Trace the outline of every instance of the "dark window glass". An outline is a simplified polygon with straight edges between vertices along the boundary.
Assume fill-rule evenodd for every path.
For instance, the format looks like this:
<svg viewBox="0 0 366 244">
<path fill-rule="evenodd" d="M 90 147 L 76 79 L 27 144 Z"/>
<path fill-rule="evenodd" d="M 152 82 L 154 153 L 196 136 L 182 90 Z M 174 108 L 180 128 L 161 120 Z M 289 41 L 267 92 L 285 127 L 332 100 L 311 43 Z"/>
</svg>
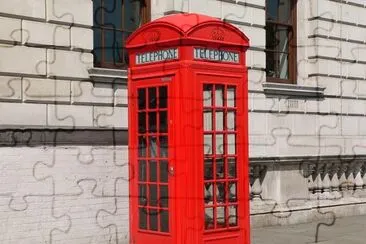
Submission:
<svg viewBox="0 0 366 244">
<path fill-rule="evenodd" d="M 93 7 L 94 15 L 93 13 L 94 46 L 93 50 L 95 66 L 107 68 L 124 68 L 128 63 L 127 54 L 124 49 L 126 38 L 144 23 L 148 22 L 150 17 L 149 14 L 149 8 L 150 0 L 93 0 Z"/>
<path fill-rule="evenodd" d="M 140 133 L 145 133 L 146 131 L 146 113 L 144 112 L 139 112 L 138 115 L 138 122 L 139 126 L 138 131 Z"/>
<path fill-rule="evenodd" d="M 138 172 L 139 176 L 139 181 L 146 181 L 147 179 L 146 175 L 147 171 L 147 166 L 146 161 L 139 160 L 139 174 Z"/>
<path fill-rule="evenodd" d="M 146 108 L 146 90 L 144 89 L 138 89 L 138 108 L 141 110 Z"/>
<path fill-rule="evenodd" d="M 168 162 L 166 161 L 160 161 L 160 182 L 163 183 L 167 183 L 168 181 Z"/>
<path fill-rule="evenodd" d="M 154 209 L 150 209 L 149 212 L 149 224 L 150 230 L 156 230 L 154 231 L 158 230 L 158 210 Z"/>
<path fill-rule="evenodd" d="M 168 128 L 167 119 L 167 111 L 163 111 L 159 112 L 159 129 L 161 133 L 167 133 L 168 129 L 166 128 Z"/>
<path fill-rule="evenodd" d="M 152 109 L 156 108 L 157 106 L 157 101 L 156 88 L 154 87 L 150 88 L 148 88 L 148 94 L 149 108 Z"/>
<path fill-rule="evenodd" d="M 168 186 L 164 185 L 161 185 L 160 188 L 160 207 L 163 208 L 168 208 L 168 200 L 169 196 L 168 191 Z"/>
<path fill-rule="evenodd" d="M 167 158 L 168 156 L 168 137 L 166 136 L 160 136 L 160 157 L 163 158 Z"/>
<path fill-rule="evenodd" d="M 146 200 L 147 198 L 147 189 L 146 185 L 143 184 L 139 184 L 139 205 L 146 206 L 147 202 Z"/>
<path fill-rule="evenodd" d="M 159 87 L 159 108 L 167 108 L 167 87 L 165 86 L 161 87 Z"/>
<path fill-rule="evenodd" d="M 153 184 L 149 185 L 149 205 L 152 206 L 157 206 L 157 200 L 158 202 L 157 193 L 157 185 Z"/>
<path fill-rule="evenodd" d="M 147 229 L 147 209 L 145 208 L 139 208 L 139 228 L 142 229 Z"/>
<path fill-rule="evenodd" d="M 157 180 L 157 162 L 155 161 L 149 161 L 149 165 L 150 177 L 150 182 L 156 182 Z"/>
<path fill-rule="evenodd" d="M 169 212 L 165 210 L 162 210 L 160 214 L 161 219 L 160 220 L 160 228 L 162 232 L 169 232 Z"/>
<path fill-rule="evenodd" d="M 206 180 L 210 180 L 214 178 L 213 175 L 213 159 L 209 158 L 204 160 L 204 179 Z"/>
<path fill-rule="evenodd" d="M 146 138 L 143 136 L 139 136 L 138 139 L 138 144 L 139 142 L 138 149 L 138 156 L 141 157 L 146 157 L 146 149 L 147 151 Z"/>
<path fill-rule="evenodd" d="M 148 115 L 149 119 L 148 117 L 149 123 L 149 132 L 152 133 L 157 132 L 157 112 L 149 112 Z"/>
</svg>

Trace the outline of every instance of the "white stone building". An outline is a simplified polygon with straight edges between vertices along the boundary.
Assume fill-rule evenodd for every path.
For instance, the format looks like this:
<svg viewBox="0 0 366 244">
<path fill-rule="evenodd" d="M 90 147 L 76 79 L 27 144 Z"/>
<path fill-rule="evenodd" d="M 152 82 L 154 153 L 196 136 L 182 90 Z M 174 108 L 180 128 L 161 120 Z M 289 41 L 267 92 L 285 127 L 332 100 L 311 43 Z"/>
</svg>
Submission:
<svg viewBox="0 0 366 244">
<path fill-rule="evenodd" d="M 252 214 L 252 225 L 257 226 L 306 222 L 328 217 L 362 214 L 366 212 L 366 75 L 366 2 L 361 0 L 126 0 L 0 0 L 0 243 L 128 243 L 129 229 L 127 138 L 127 87 L 126 54 L 123 42 L 131 32 L 145 22 L 170 14 L 181 12 L 204 14 L 223 19 L 237 26 L 249 37 L 251 46 L 246 54 L 249 71 L 249 108 Z M 334 215 L 321 214 L 330 210 Z"/>
</svg>

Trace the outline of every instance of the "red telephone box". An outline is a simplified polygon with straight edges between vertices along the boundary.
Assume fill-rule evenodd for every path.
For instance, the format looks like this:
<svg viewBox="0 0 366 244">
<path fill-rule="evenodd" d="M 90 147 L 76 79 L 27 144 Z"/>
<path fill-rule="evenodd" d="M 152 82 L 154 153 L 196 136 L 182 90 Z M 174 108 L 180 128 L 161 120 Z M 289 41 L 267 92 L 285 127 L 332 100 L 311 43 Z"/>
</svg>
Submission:
<svg viewBox="0 0 366 244">
<path fill-rule="evenodd" d="M 249 244 L 250 231 L 249 224 L 248 142 L 247 79 L 247 69 L 245 63 L 245 53 L 249 44 L 248 38 L 237 28 L 218 19 L 196 14 L 177 14 L 161 18 L 144 25 L 129 37 L 126 46 L 129 52 L 130 63 L 128 80 L 129 100 L 129 136 L 130 184 L 130 243 L 139 244 L 197 244 L 201 243 L 214 244 Z"/>
</svg>

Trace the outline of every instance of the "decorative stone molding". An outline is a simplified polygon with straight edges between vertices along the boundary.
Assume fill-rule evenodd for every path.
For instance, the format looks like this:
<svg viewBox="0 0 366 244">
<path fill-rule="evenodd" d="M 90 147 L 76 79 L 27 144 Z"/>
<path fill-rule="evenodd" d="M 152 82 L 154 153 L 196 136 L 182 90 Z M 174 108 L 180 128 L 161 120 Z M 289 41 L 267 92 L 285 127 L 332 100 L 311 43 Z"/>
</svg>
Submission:
<svg viewBox="0 0 366 244">
<path fill-rule="evenodd" d="M 127 70 L 123 69 L 119 70 L 120 69 L 114 69 L 96 68 L 92 68 L 88 70 L 90 78 L 95 82 L 103 83 L 122 84 L 127 84 L 127 77 L 128 73 Z"/>
</svg>

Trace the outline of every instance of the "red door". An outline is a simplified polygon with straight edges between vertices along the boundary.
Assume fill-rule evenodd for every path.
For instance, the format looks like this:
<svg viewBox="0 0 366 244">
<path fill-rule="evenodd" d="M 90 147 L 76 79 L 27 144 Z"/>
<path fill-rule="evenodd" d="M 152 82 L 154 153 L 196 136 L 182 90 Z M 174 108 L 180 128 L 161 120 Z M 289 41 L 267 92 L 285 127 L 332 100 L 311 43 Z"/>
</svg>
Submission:
<svg viewBox="0 0 366 244">
<path fill-rule="evenodd" d="M 247 200 L 248 190 L 243 187 L 248 185 L 247 181 L 248 175 L 244 166 L 248 161 L 244 158 L 248 156 L 244 146 L 246 142 L 246 129 L 247 119 L 244 112 L 244 106 L 247 106 L 244 97 L 244 87 L 242 83 L 243 79 L 233 76 L 203 75 L 198 78 L 200 84 L 203 98 L 202 113 L 203 128 L 201 136 L 203 143 L 202 157 L 203 171 L 201 175 L 201 182 L 204 199 L 200 205 L 204 216 L 204 230 L 203 237 L 204 243 L 216 244 L 231 243 L 246 243 L 249 225 L 245 216 L 249 210 Z"/>
<path fill-rule="evenodd" d="M 173 153 L 171 145 L 172 141 L 172 125 L 170 122 L 172 115 L 171 106 L 168 97 L 171 97 L 171 88 L 172 78 L 167 82 L 162 82 L 160 77 L 153 79 L 132 81 L 131 87 L 133 96 L 132 101 L 129 107 L 131 116 L 130 135 L 131 147 L 138 150 L 130 150 L 131 154 L 130 156 L 133 174 L 130 191 L 132 196 L 130 208 L 131 216 L 131 242 L 136 244 L 145 243 L 151 243 L 155 244 L 166 243 L 173 243 L 174 225 L 173 226 L 174 201 L 174 178 L 169 169 L 174 167 L 172 159 Z"/>
</svg>

